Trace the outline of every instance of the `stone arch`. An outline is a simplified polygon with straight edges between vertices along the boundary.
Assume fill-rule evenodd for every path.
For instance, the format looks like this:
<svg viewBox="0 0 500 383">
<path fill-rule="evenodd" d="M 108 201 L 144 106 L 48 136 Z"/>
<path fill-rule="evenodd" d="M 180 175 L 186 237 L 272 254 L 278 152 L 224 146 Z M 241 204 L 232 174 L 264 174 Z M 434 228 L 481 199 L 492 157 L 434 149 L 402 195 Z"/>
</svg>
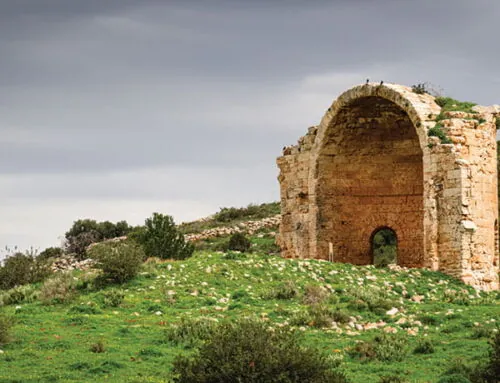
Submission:
<svg viewBox="0 0 500 383">
<path fill-rule="evenodd" d="M 424 158 L 430 154 L 427 145 L 427 128 L 434 124 L 433 119 L 440 109 L 429 95 L 417 95 L 408 88 L 391 84 L 385 85 L 368 84 L 355 87 L 343 93 L 330 107 L 319 126 L 311 166 L 313 170 L 309 185 L 316 209 L 316 219 L 312 220 L 311 228 L 316 234 L 312 239 L 310 248 L 317 251 L 316 257 L 323 258 L 329 243 L 335 244 L 334 260 L 359 264 L 368 264 L 372 262 L 369 240 L 375 227 L 391 227 L 400 237 L 398 262 L 405 266 L 424 266 L 426 234 L 424 222 L 427 213 L 424 196 Z"/>
<path fill-rule="evenodd" d="M 310 127 L 295 145 L 285 147 L 277 162 L 280 172 L 281 223 L 277 239 L 284 257 L 313 258 L 360 264 L 371 264 L 369 238 L 376 227 L 390 226 L 398 235 L 398 264 L 409 267 L 425 267 L 445 272 L 479 288 L 498 289 L 498 248 L 496 235 L 498 224 L 497 164 L 495 116 L 490 107 L 473 107 L 476 114 L 463 111 L 442 111 L 431 95 L 414 93 L 411 88 L 402 85 L 369 83 L 347 90 L 331 105 L 318 126 Z M 428 130 L 435 126 L 438 114 L 441 129 L 450 139 L 443 142 L 436 137 L 428 137 Z M 380 168 L 387 173 L 380 176 Z M 392 167 L 387 172 L 384 166 Z"/>
</svg>

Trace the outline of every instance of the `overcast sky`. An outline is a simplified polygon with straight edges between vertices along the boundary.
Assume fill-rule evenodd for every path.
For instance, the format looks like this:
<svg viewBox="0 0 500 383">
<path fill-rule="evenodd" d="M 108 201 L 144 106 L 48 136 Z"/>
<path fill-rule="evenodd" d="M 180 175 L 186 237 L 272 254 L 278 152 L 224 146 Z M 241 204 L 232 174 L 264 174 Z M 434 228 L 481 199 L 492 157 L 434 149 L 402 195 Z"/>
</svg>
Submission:
<svg viewBox="0 0 500 383">
<path fill-rule="evenodd" d="M 500 104 L 500 58 L 499 37 L 500 2 L 496 0 L 329 0 L 237 0 L 227 1 L 205 0 L 0 0 L 0 245 L 43 248 L 57 244 L 75 219 L 83 218 L 140 223 L 154 211 L 172 215 L 178 223 L 211 214 L 223 206 L 241 206 L 280 199 L 275 161 L 283 146 L 292 144 L 312 125 L 317 124 L 328 107 L 341 92 L 368 79 L 409 85 L 429 81 L 453 97 L 485 104 Z"/>
</svg>

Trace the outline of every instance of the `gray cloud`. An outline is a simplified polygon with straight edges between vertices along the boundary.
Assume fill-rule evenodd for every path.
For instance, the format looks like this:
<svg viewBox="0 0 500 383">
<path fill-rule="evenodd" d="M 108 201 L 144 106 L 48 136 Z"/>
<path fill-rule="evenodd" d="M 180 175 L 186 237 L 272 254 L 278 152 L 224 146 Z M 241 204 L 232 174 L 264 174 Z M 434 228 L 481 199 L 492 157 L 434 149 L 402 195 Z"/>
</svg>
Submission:
<svg viewBox="0 0 500 383">
<path fill-rule="evenodd" d="M 0 241 L 26 246 L 51 244 L 72 220 L 84 216 L 136 220 L 149 214 L 154 204 L 170 209 L 178 220 L 193 218 L 224 206 L 278 199 L 275 159 L 283 145 L 291 144 L 312 125 L 318 123 L 325 110 L 340 92 L 368 78 L 408 84 L 429 81 L 444 89 L 447 95 L 486 104 L 499 103 L 498 41 L 496 27 L 500 4 L 492 1 L 366 1 L 229 1 L 93 0 L 81 1 L 49 0 L 0 1 L 0 181 Z M 45 213 L 52 217 L 51 225 L 38 225 Z"/>
</svg>

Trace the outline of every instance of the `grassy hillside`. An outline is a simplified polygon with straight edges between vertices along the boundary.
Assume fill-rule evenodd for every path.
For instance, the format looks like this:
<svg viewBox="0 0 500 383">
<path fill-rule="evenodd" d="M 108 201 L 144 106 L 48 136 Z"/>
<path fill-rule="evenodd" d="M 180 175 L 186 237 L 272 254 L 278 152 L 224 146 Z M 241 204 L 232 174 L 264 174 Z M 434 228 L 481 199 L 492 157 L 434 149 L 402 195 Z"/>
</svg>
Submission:
<svg viewBox="0 0 500 383">
<path fill-rule="evenodd" d="M 443 274 L 421 270 L 401 270 L 377 269 L 372 266 L 361 267 L 310 260 L 289 260 L 257 254 L 218 253 L 198 252 L 194 257 L 184 261 L 145 264 L 140 276 L 122 286 L 94 288 L 91 275 L 75 271 L 78 288 L 76 297 L 63 304 L 44 305 L 40 301 L 13 303 L 0 307 L 2 313 L 16 317 L 12 342 L 0 347 L 0 382 L 168 382 L 174 356 L 196 352 L 191 339 L 197 328 L 245 317 L 266 321 L 270 327 L 290 326 L 303 333 L 303 343 L 320 349 L 330 357 L 340 360 L 351 382 L 379 382 L 382 376 L 397 376 L 401 379 L 385 381 L 434 382 L 453 364 L 471 363 L 484 359 L 488 349 L 487 339 L 495 329 L 500 313 L 498 293 L 479 293 Z M 119 303 L 121 292 L 125 298 Z"/>
</svg>

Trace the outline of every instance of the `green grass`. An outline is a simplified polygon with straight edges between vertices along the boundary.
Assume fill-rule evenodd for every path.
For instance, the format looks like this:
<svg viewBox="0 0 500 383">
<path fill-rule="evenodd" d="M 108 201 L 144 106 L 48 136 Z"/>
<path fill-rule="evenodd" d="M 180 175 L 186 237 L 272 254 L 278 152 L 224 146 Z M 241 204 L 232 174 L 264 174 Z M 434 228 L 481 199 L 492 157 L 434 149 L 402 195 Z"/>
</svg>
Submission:
<svg viewBox="0 0 500 383">
<path fill-rule="evenodd" d="M 443 130 L 443 126 L 441 121 L 447 119 L 445 112 L 458 111 L 465 112 L 471 114 L 478 114 L 472 108 L 478 104 L 470 102 L 464 102 L 448 97 L 438 97 L 434 100 L 441 108 L 441 113 L 435 118 L 436 125 L 428 131 L 428 136 L 434 136 L 439 138 L 442 144 L 448 144 L 452 143 L 452 142 Z"/>
<path fill-rule="evenodd" d="M 462 111 L 468 113 L 475 114 L 477 113 L 472 108 L 477 105 L 476 103 L 459 101 L 455 99 L 448 97 L 436 97 L 435 102 L 442 108 L 441 112 L 452 111 Z"/>
<path fill-rule="evenodd" d="M 183 261 L 145 264 L 141 275 L 120 287 L 111 286 L 102 290 L 82 289 L 74 300 L 66 304 L 46 306 L 39 302 L 10 304 L 0 307 L 2 313 L 15 318 L 12 342 L 0 347 L 0 382 L 167 382 L 174 358 L 180 354 L 189 354 L 195 350 L 196 342 L 174 342 L 168 336 L 171 326 L 187 320 L 195 320 L 211 324 L 247 317 L 264 319 L 271 327 L 294 325 L 304 334 L 305 345 L 315 347 L 340 360 L 352 382 L 378 382 L 380 376 L 399 375 L 412 382 L 435 382 L 448 367 L 448 361 L 461 358 L 471 363 L 485 358 L 488 348 L 486 335 L 493 330 L 500 315 L 500 302 L 498 293 L 480 293 L 443 274 L 423 270 L 393 271 L 313 260 L 293 260 L 256 254 L 247 254 L 232 259 L 224 254 L 197 252 L 193 258 Z M 381 329 L 358 331 L 340 318 L 338 312 L 355 317 L 358 324 L 374 323 L 382 320 L 404 338 L 407 351 L 401 361 L 360 360 L 352 351 L 360 341 L 371 342 Z M 340 321 L 336 327 L 318 327 L 313 317 L 317 312 L 304 296 L 314 285 L 323 286 L 329 294 L 322 302 L 321 315 L 330 315 Z M 113 289 L 122 290 L 125 296 L 118 308 L 103 304 L 105 292 Z M 425 341 L 432 342 L 433 353 L 412 353 Z M 298 291 L 286 297 L 274 294 L 288 284 Z M 386 315 L 387 307 L 397 307 L 400 311 L 394 316 Z M 411 301 L 413 295 L 424 295 L 422 304 Z M 416 327 L 419 331 L 415 337 L 407 333 Z M 83 278 L 82 273 L 75 273 L 76 277 Z"/>
</svg>

